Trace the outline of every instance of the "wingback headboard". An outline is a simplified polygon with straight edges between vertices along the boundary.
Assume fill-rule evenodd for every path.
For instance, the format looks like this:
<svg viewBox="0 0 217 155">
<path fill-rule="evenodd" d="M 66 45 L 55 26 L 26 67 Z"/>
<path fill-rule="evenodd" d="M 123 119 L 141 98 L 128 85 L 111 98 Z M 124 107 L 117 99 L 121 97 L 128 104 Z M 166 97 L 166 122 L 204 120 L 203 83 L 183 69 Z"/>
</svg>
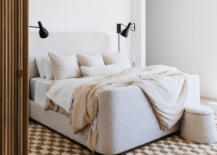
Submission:
<svg viewBox="0 0 217 155">
<path fill-rule="evenodd" d="M 110 38 L 108 34 L 100 33 L 84 33 L 62 32 L 52 32 L 50 33 L 48 38 L 44 39 L 40 39 L 38 32 L 30 32 L 29 35 L 29 80 L 34 77 L 35 77 L 39 76 L 35 60 L 34 58 L 37 57 L 48 57 L 48 52 L 51 52 L 63 55 L 68 55 L 77 53 L 80 54 L 94 54 L 99 52 L 102 53 L 110 53 L 111 51 L 111 42 Z"/>
</svg>

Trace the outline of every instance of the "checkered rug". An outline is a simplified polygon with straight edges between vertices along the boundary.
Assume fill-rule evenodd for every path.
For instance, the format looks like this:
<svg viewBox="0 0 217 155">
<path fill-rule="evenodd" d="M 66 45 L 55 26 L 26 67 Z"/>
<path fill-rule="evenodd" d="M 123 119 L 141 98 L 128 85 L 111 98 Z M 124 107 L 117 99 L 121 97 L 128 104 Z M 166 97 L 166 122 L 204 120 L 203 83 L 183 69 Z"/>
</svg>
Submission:
<svg viewBox="0 0 217 155">
<path fill-rule="evenodd" d="M 88 150 L 59 135 L 48 129 L 38 124 L 32 123 L 30 123 L 29 130 L 29 155 L 88 155 L 92 153 L 88 151 Z M 173 135 L 175 136 L 168 137 L 164 139 L 146 146 L 140 148 L 135 150 L 128 153 L 125 154 L 127 155 L 217 155 L 217 143 L 208 145 L 195 143 L 185 140 L 179 136 L 177 135 Z M 216 125 L 217 127 L 217 115 L 215 115 L 215 119 Z"/>
</svg>

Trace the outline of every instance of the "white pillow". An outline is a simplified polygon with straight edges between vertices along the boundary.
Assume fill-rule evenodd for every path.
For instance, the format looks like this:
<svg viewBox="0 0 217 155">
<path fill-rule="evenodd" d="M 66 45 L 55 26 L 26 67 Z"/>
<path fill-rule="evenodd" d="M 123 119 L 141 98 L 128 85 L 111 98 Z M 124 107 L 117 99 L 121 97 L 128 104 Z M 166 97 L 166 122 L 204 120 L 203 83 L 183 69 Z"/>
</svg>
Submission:
<svg viewBox="0 0 217 155">
<path fill-rule="evenodd" d="M 72 78 L 79 78 L 81 77 L 76 58 L 76 55 L 74 54 L 69 56 L 65 56 L 57 54 L 52 53 L 48 53 L 49 56 L 51 61 L 54 77 L 55 80 L 67 79 Z"/>
<path fill-rule="evenodd" d="M 42 64 L 41 58 L 40 57 L 36 57 L 38 58 L 35 58 L 38 71 L 41 78 L 45 78 L 45 75 L 44 70 Z"/>
<path fill-rule="evenodd" d="M 121 71 L 126 69 L 131 68 L 131 66 L 127 58 L 123 52 L 116 52 L 118 53 L 103 54 L 102 55 L 104 61 L 106 65 L 110 65 L 113 64 L 118 63 L 119 67 Z"/>
<path fill-rule="evenodd" d="M 101 76 L 107 76 L 115 74 L 120 72 L 119 66 L 116 62 L 116 64 L 102 66 L 94 67 L 84 67 L 82 66 L 80 67 L 83 74 L 83 77 Z"/>
<path fill-rule="evenodd" d="M 46 79 L 49 80 L 55 79 L 54 78 L 54 77 L 52 69 L 51 62 L 49 58 L 42 58 L 44 57 L 41 58 L 44 71 Z"/>
<path fill-rule="evenodd" d="M 100 53 L 98 53 L 94 55 L 86 55 L 76 54 L 78 61 L 81 66 L 89 67 L 104 66 L 105 64 Z"/>
</svg>

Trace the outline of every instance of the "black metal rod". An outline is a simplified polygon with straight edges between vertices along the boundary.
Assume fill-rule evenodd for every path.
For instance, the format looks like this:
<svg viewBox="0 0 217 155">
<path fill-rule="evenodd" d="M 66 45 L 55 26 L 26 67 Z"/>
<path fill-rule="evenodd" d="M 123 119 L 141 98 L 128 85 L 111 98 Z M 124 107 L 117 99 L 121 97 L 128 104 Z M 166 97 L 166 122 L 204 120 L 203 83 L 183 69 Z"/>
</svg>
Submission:
<svg viewBox="0 0 217 155">
<path fill-rule="evenodd" d="M 32 26 L 28 26 L 34 28 L 38 28 L 40 27 Z"/>
<path fill-rule="evenodd" d="M 118 33 L 118 53 L 120 50 L 120 33 Z"/>
<path fill-rule="evenodd" d="M 130 24 L 133 25 L 133 30 L 129 29 L 132 31 L 135 31 L 136 30 L 136 26 L 135 23 Z M 130 28 L 131 28 L 131 27 L 130 26 Z"/>
<path fill-rule="evenodd" d="M 135 31 L 135 27 L 135 23 L 130 24 L 134 26 L 129 28 L 133 28 L 134 30 L 131 31 Z M 121 25 L 126 27 L 128 27 L 122 24 Z"/>
<path fill-rule="evenodd" d="M 128 27 L 125 25 L 124 25 L 121 23 L 122 26 Z"/>
</svg>

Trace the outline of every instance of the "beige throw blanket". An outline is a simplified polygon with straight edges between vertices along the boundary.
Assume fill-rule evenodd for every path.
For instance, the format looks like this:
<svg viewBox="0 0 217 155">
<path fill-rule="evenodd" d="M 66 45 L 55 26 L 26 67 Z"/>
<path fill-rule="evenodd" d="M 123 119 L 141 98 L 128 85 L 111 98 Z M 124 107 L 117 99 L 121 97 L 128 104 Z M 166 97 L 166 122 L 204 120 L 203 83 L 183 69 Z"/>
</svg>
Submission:
<svg viewBox="0 0 217 155">
<path fill-rule="evenodd" d="M 174 67 L 170 67 L 161 65 L 151 66 L 147 67 L 135 68 L 125 70 L 118 74 L 112 76 L 102 77 L 102 78 L 84 83 L 78 86 L 75 92 L 73 106 L 72 122 L 72 126 L 74 133 L 84 132 L 84 136 L 87 140 L 87 145 L 91 151 L 95 151 L 95 148 L 98 134 L 97 129 L 93 131 L 91 125 L 97 116 L 98 106 L 97 97 L 100 92 L 109 87 L 126 86 L 131 85 L 135 85 L 139 86 L 142 90 L 148 97 L 153 106 L 153 107 L 160 122 L 161 128 L 163 130 L 171 128 L 180 118 L 182 116 L 190 86 L 190 75 L 184 74 Z"/>
</svg>

